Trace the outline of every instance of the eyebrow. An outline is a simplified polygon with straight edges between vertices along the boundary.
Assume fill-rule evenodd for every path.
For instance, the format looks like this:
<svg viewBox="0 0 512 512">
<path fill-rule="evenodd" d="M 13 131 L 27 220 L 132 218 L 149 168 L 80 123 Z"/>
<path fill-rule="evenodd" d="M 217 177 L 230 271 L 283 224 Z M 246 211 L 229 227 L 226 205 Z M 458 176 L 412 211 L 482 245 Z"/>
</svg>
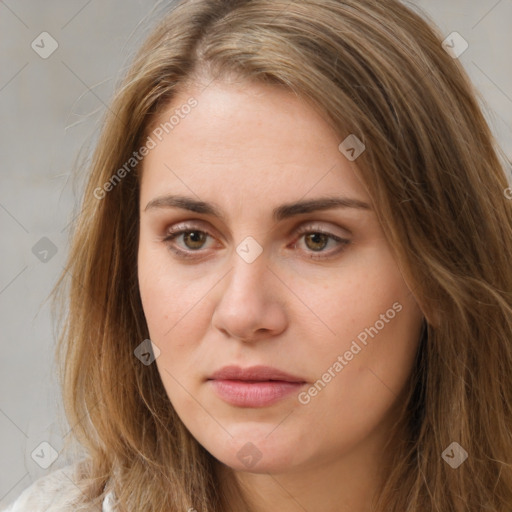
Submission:
<svg viewBox="0 0 512 512">
<path fill-rule="evenodd" d="M 345 197 L 321 197 L 315 199 L 298 201 L 281 205 L 273 210 L 272 215 L 273 219 L 277 222 L 297 215 L 336 208 L 353 208 L 370 211 L 372 210 L 369 204 L 358 199 Z M 217 205 L 188 197 L 179 195 L 166 195 L 154 199 L 148 202 L 144 211 L 161 208 L 171 208 L 175 207 L 202 214 L 213 215 L 226 222 L 225 216 Z"/>
</svg>

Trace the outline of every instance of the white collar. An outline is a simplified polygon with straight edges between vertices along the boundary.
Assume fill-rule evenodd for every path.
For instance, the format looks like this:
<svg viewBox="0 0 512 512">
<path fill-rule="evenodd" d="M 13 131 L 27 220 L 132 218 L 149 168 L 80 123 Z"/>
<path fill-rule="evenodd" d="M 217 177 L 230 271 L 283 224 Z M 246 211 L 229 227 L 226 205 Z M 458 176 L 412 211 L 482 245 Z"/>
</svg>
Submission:
<svg viewBox="0 0 512 512">
<path fill-rule="evenodd" d="M 102 504 L 102 512 L 115 512 L 113 505 L 114 500 L 114 496 L 113 491 L 110 491 L 105 497 Z"/>
</svg>

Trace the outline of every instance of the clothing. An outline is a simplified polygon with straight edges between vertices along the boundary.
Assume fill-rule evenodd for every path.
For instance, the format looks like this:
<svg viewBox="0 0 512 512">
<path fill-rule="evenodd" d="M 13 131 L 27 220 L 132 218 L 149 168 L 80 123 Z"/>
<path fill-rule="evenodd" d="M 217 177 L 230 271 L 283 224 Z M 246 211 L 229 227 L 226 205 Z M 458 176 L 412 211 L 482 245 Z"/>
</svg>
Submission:
<svg viewBox="0 0 512 512">
<path fill-rule="evenodd" d="M 98 512 L 98 509 L 86 504 L 77 505 L 83 497 L 79 488 L 74 484 L 73 477 L 76 465 L 70 465 L 54 471 L 37 479 L 27 488 L 5 509 L 0 512 Z M 117 512 L 113 506 L 114 496 L 112 491 L 105 496 L 102 505 L 102 512 Z"/>
</svg>

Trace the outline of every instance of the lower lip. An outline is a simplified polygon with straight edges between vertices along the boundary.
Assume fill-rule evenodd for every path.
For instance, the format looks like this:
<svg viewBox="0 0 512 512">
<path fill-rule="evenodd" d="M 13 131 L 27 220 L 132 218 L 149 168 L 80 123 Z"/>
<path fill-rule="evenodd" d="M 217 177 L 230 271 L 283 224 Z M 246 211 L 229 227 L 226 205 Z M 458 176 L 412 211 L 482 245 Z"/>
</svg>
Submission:
<svg viewBox="0 0 512 512">
<path fill-rule="evenodd" d="M 295 382 L 277 381 L 254 382 L 235 380 L 209 380 L 214 388 L 215 391 L 223 400 L 232 405 L 243 407 L 261 407 L 268 406 L 299 390 L 305 383 Z"/>
</svg>

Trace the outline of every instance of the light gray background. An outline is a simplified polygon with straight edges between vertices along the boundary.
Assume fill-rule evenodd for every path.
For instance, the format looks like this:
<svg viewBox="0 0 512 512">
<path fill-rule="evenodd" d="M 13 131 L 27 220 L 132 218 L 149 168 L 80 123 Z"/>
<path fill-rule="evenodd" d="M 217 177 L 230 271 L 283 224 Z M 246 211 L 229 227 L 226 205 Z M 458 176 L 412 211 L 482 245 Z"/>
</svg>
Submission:
<svg viewBox="0 0 512 512">
<path fill-rule="evenodd" d="M 31 457 L 33 450 L 46 440 L 58 451 L 62 448 L 63 420 L 59 419 L 60 399 L 52 360 L 55 340 L 49 302 L 44 302 L 62 269 L 67 249 L 67 227 L 74 213 L 79 195 L 70 178 L 80 148 L 97 135 L 98 122 L 112 95 L 113 88 L 148 29 L 144 21 L 156 3 L 150 0 L 111 1 L 87 0 L 62 1 L 11 0 L 0 2 L 0 156 L 0 226 L 1 232 L 0 297 L 1 345 L 0 400 L 0 508 L 10 502 L 35 479 L 67 463 L 61 456 L 47 469 L 40 468 Z M 413 2 L 431 16 L 446 36 L 456 30 L 468 41 L 469 47 L 460 57 L 474 84 L 484 95 L 487 104 L 485 114 L 508 157 L 512 162 L 512 29 L 512 0 L 422 0 Z M 31 47 L 31 42 L 45 30 L 58 42 L 58 49 L 44 60 Z M 31 250 L 42 237 L 48 237 L 58 252 L 43 263 Z"/>
</svg>

